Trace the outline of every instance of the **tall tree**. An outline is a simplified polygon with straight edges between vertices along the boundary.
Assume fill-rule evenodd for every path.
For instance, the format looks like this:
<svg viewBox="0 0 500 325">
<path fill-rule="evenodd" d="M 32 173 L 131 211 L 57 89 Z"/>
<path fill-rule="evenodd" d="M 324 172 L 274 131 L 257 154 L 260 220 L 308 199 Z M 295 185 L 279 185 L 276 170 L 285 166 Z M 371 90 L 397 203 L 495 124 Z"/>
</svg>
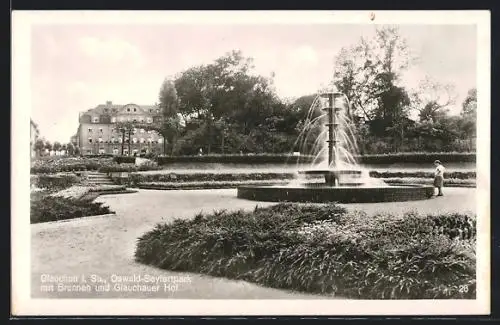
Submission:
<svg viewBox="0 0 500 325">
<path fill-rule="evenodd" d="M 466 116 L 476 118 L 477 110 L 477 90 L 478 89 L 474 88 L 469 90 L 467 95 L 463 103 L 462 104 L 462 110 L 461 112 L 462 116 Z"/>
<path fill-rule="evenodd" d="M 401 76 L 416 59 L 410 50 L 405 39 L 401 36 L 398 28 L 393 26 L 383 26 L 376 29 L 373 39 L 362 37 L 358 43 L 353 46 L 341 49 L 335 60 L 335 69 L 333 82 L 340 91 L 347 95 L 356 114 L 360 114 L 370 121 L 385 113 L 378 112 L 380 109 L 385 110 L 389 108 L 380 106 L 380 97 L 385 91 L 394 92 L 393 86 L 397 86 Z"/>
<path fill-rule="evenodd" d="M 116 131 L 120 133 L 122 137 L 121 146 L 121 155 L 124 155 L 124 148 L 126 141 L 126 137 L 128 137 L 128 155 L 130 155 L 130 140 L 131 134 L 135 127 L 133 123 L 128 121 L 123 121 L 125 122 L 120 122 L 116 123 L 115 128 Z"/>
<path fill-rule="evenodd" d="M 443 84 L 428 76 L 427 76 L 420 82 L 416 91 L 412 95 L 412 106 L 418 113 L 420 121 L 425 121 L 429 120 L 435 122 L 441 117 L 445 116 L 447 112 L 446 108 L 456 103 L 456 96 L 455 87 L 451 84 Z"/>
<path fill-rule="evenodd" d="M 41 151 L 45 148 L 45 144 L 43 139 L 37 139 L 35 143 L 34 147 L 36 151 L 38 156 L 42 155 L 41 154 Z"/>
<path fill-rule="evenodd" d="M 171 147 L 170 153 L 173 155 L 177 138 L 180 133 L 182 124 L 179 109 L 179 104 L 180 104 L 176 88 L 174 81 L 169 79 L 165 79 L 160 89 L 159 98 L 160 103 L 159 104 L 162 114 L 161 118 L 155 124 L 150 127 L 163 136 L 163 153 L 166 154 L 166 150 L 167 142 Z"/>
</svg>

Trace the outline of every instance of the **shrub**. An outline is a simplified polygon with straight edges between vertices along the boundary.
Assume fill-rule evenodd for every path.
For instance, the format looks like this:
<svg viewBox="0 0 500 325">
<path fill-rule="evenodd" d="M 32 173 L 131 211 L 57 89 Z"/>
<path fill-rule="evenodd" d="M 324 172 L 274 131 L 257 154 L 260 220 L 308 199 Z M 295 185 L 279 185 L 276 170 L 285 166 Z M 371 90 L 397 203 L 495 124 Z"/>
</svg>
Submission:
<svg viewBox="0 0 500 325">
<path fill-rule="evenodd" d="M 312 156 L 295 156 L 287 154 L 254 154 L 256 155 L 248 154 L 229 154 L 227 155 L 215 154 L 210 155 L 194 156 L 166 156 L 158 157 L 157 160 L 159 165 L 164 165 L 172 163 L 182 163 L 186 162 L 193 163 L 211 163 L 256 164 L 270 164 L 274 163 L 279 164 L 283 163 L 286 164 L 295 164 L 299 162 L 304 163 L 310 163 L 315 158 Z"/>
<path fill-rule="evenodd" d="M 90 199 L 80 199 L 50 196 L 43 193 L 37 193 L 31 195 L 31 208 L 30 219 L 31 223 L 38 223 L 52 221 L 63 220 L 103 214 L 113 213 L 107 206 L 103 206 L 102 203 L 94 202 Z"/>
<path fill-rule="evenodd" d="M 229 163 L 252 164 L 265 164 L 274 163 L 279 164 L 284 163 L 288 164 L 303 163 L 311 163 L 315 157 L 306 155 L 299 156 L 295 156 L 288 154 L 241 154 L 243 155 L 233 154 L 224 155 L 218 154 L 209 154 L 211 155 L 193 156 L 163 156 L 157 158 L 158 164 L 163 165 L 174 163 L 182 163 L 186 162 L 193 163 Z M 380 154 L 360 155 L 356 156 L 359 163 L 372 164 L 414 163 L 426 163 L 431 164 L 434 160 L 438 159 L 445 163 L 454 162 L 476 162 L 476 154 L 472 152 L 438 152 L 434 153 L 420 152 L 403 152 L 401 153 Z"/>
<path fill-rule="evenodd" d="M 43 159 L 37 160 L 31 168 L 31 174 L 50 174 L 62 172 L 82 171 L 87 170 L 97 170 L 103 165 L 107 163 L 112 160 L 109 158 L 59 158 L 55 159 Z"/>
<path fill-rule="evenodd" d="M 434 176 L 433 172 L 412 172 L 406 171 L 400 172 L 386 171 L 382 172 L 376 171 L 370 171 L 369 173 L 370 177 L 379 178 L 433 178 Z M 445 178 L 454 179 L 476 179 L 476 171 L 457 171 L 455 172 L 445 172 Z"/>
<path fill-rule="evenodd" d="M 424 178 L 384 178 L 383 181 L 388 184 L 422 184 L 433 185 L 433 179 L 429 178 L 428 179 Z M 453 179 L 445 178 L 443 186 L 455 187 L 453 186 L 460 187 L 476 187 L 476 179 Z"/>
<path fill-rule="evenodd" d="M 52 174 L 41 174 L 33 178 L 32 184 L 39 188 L 54 190 L 62 190 L 70 187 L 76 184 L 80 183 L 80 178 L 75 175 L 71 174 L 54 175 Z"/>
<path fill-rule="evenodd" d="M 130 163 L 134 164 L 135 162 L 135 158 L 137 157 L 127 156 L 114 156 L 112 160 L 119 164 L 124 163 Z"/>
<path fill-rule="evenodd" d="M 476 162 L 476 153 L 464 152 L 459 153 L 455 152 L 430 153 L 424 152 L 417 152 L 413 153 L 409 152 L 404 152 L 400 153 L 378 154 L 358 156 L 358 162 L 366 164 L 382 164 L 405 163 L 425 163 L 432 164 L 437 159 L 444 163 L 459 162 Z"/>
<path fill-rule="evenodd" d="M 109 163 L 105 165 L 104 165 L 99 168 L 99 172 L 105 173 L 116 172 L 134 172 L 141 171 L 158 170 L 162 168 L 152 163 L 145 164 L 138 166 L 135 165 L 135 163 Z"/>
<path fill-rule="evenodd" d="M 136 184 L 132 184 L 132 186 L 136 186 L 143 189 L 152 189 L 171 190 L 175 190 L 204 189 L 218 189 L 235 188 L 241 185 L 267 185 L 286 184 L 286 181 L 277 180 L 269 181 L 264 180 L 262 181 L 244 181 L 202 182 L 148 182 Z"/>
<path fill-rule="evenodd" d="M 279 180 L 292 179 L 296 176 L 292 173 L 183 173 L 173 173 L 143 174 L 137 174 L 135 173 L 130 175 L 130 181 L 133 183 L 158 182 L 219 182 L 242 181 Z"/>
<path fill-rule="evenodd" d="M 217 211 L 210 215 L 198 214 L 193 220 L 177 219 L 169 224 L 158 224 L 155 228 L 138 239 L 135 255 L 137 261 L 170 270 L 187 271 L 247 280 L 274 287 L 329 294 L 336 294 L 349 298 L 374 299 L 400 299 L 475 298 L 475 216 L 464 214 L 422 215 L 411 213 L 401 216 L 381 215 L 369 216 L 361 212 L 347 212 L 344 208 L 334 205 L 313 205 L 279 204 L 265 208 L 255 208 L 253 212 L 235 211 Z M 469 290 L 463 293 L 457 289 L 466 284 Z"/>
</svg>

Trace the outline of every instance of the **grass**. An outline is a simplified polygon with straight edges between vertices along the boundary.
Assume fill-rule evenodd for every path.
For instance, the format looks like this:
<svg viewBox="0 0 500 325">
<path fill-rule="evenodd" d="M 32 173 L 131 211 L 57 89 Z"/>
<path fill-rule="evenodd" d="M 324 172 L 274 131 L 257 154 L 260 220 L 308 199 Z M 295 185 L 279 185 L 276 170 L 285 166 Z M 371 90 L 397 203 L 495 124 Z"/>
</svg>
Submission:
<svg viewBox="0 0 500 325">
<path fill-rule="evenodd" d="M 250 281 L 267 286 L 360 299 L 474 299 L 476 293 L 475 282 L 475 238 L 476 232 L 475 215 L 455 213 L 432 215 L 420 215 L 414 212 L 403 215 L 378 215 L 370 216 L 361 212 L 349 212 L 345 208 L 334 205 L 313 205 L 280 204 L 265 208 L 256 207 L 254 211 L 216 211 L 211 214 L 199 214 L 192 220 L 177 219 L 170 223 L 159 224 L 138 239 L 134 258 L 139 262 L 170 270 L 194 272 Z M 467 293 L 460 290 L 460 286 L 467 286 Z"/>
</svg>

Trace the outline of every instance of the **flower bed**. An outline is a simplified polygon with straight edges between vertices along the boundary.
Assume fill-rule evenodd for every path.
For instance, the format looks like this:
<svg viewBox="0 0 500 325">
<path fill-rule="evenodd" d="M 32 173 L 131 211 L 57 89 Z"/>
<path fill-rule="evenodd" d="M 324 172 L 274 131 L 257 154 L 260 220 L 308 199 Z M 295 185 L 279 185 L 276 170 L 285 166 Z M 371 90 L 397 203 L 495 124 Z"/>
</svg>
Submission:
<svg viewBox="0 0 500 325">
<path fill-rule="evenodd" d="M 38 175 L 32 175 L 30 178 L 30 185 L 39 188 L 53 190 L 60 190 L 68 188 L 72 186 L 81 182 L 81 178 L 73 174 L 42 174 Z"/>
<path fill-rule="evenodd" d="M 112 161 L 112 158 L 88 158 L 82 157 L 76 158 L 72 157 L 70 158 L 44 159 L 37 160 L 31 168 L 31 174 L 52 174 L 62 172 L 82 171 L 89 170 L 97 170 L 103 165 L 107 163 Z"/>
<path fill-rule="evenodd" d="M 42 192 L 38 192 L 36 193 L 31 193 L 31 208 L 30 219 L 31 223 L 38 223 L 45 222 L 78 218 L 82 217 L 99 215 L 115 213 L 101 203 L 95 202 L 91 199 L 86 199 L 70 197 L 52 196 Z"/>
<path fill-rule="evenodd" d="M 194 272 L 246 280 L 269 286 L 325 294 L 336 294 L 344 297 L 362 299 L 474 299 L 476 294 L 475 253 L 476 224 L 474 215 L 463 214 L 421 215 L 410 213 L 402 216 L 380 215 L 369 216 L 361 212 L 349 212 L 340 206 L 330 205 L 313 205 L 280 204 L 267 208 L 256 208 L 253 212 L 235 211 L 221 211 L 208 215 L 199 214 L 192 220 L 178 219 L 168 224 L 160 224 L 139 238 L 134 257 L 139 262 L 170 270 Z M 458 288 L 467 287 L 467 291 Z"/>
</svg>

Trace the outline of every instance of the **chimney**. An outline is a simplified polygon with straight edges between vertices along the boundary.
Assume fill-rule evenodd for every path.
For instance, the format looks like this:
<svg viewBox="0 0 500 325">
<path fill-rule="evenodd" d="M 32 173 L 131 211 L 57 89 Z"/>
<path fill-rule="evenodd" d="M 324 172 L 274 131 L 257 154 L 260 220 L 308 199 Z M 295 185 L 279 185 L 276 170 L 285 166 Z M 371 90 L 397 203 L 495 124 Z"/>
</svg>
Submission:
<svg viewBox="0 0 500 325">
<path fill-rule="evenodd" d="M 112 101 L 106 101 L 106 105 L 109 105 L 107 106 L 112 105 Z"/>
</svg>

